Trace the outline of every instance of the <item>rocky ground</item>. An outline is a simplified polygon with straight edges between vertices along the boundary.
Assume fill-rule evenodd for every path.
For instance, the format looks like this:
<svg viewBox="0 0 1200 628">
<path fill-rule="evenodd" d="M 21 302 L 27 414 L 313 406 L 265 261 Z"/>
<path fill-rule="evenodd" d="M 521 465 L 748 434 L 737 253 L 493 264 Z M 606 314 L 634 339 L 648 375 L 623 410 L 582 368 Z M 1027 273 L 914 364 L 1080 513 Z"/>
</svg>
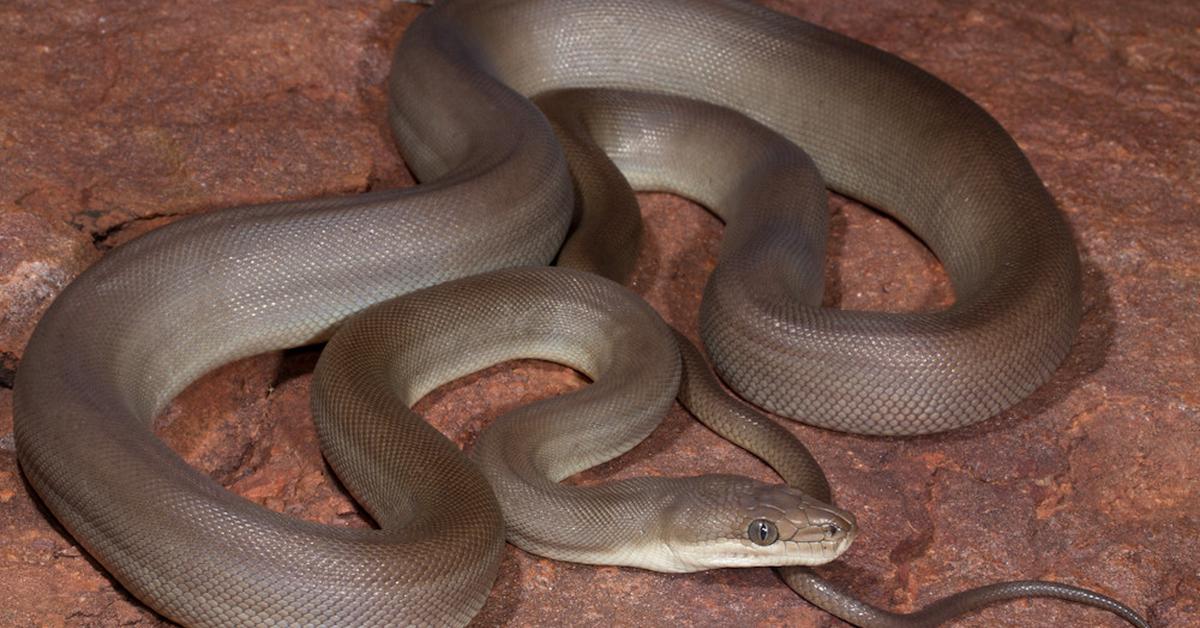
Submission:
<svg viewBox="0 0 1200 628">
<path fill-rule="evenodd" d="M 1200 615 L 1200 364 L 1200 213 L 1200 7 L 1194 1 L 780 0 L 769 4 L 899 54 L 930 70 L 981 103 L 1007 127 L 1028 154 L 1072 225 L 1083 258 L 1085 318 L 1076 345 L 1062 368 L 1033 397 L 995 419 L 955 433 L 912 439 L 863 438 L 788 424 L 818 453 L 842 505 L 856 512 L 864 532 L 843 561 L 822 571 L 880 605 L 907 610 L 967 586 L 1003 579 L 1050 578 L 1095 588 L 1139 608 L 1157 627 L 1194 625 Z M 84 2 L 19 0 L 0 5 L 0 331 L 0 625 L 150 625 L 164 622 L 121 590 L 53 521 L 21 477 L 12 439 L 11 387 L 25 344 L 41 312 L 68 281 L 116 245 L 186 214 L 276 199 L 296 199 L 412 184 L 386 129 L 383 86 L 394 44 L 421 8 L 385 1 Z M 305 349 L 233 363 L 196 383 L 158 421 L 159 431 L 185 458 L 232 489 L 273 509 L 331 524 L 363 525 L 360 514 L 334 482 L 320 457 L 308 417 L 307 388 L 317 351 Z M 768 569 L 670 575 L 552 562 L 511 549 L 479 625 L 838 625 L 790 593 Z M 936 260 L 892 222 L 857 205 L 834 199 L 828 304 L 846 308 L 908 310 L 935 307 L 952 297 Z M 633 284 L 675 325 L 694 333 L 698 295 L 716 251 L 721 225 L 701 209 L 669 196 L 644 195 L 649 238 Z M 465 446 L 482 423 L 515 404 L 582 385 L 573 372 L 528 361 L 504 366 L 442 388 L 419 404 L 432 421 Z M 591 478 L 732 471 L 770 478 L 761 464 L 711 434 L 677 408 L 655 435 L 628 456 L 585 475 Z M 1034 601 L 997 606 L 962 621 L 963 626 L 1119 625 L 1102 613 L 1058 602 Z"/>
</svg>

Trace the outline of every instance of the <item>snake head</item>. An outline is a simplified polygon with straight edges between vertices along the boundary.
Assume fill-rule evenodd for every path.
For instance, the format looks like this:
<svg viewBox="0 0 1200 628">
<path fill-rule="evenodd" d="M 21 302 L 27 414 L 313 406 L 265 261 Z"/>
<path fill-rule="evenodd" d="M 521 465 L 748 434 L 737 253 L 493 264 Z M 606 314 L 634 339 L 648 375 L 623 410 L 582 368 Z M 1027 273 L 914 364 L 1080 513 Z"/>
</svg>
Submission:
<svg viewBox="0 0 1200 628">
<path fill-rule="evenodd" d="M 853 514 L 811 497 L 799 490 L 785 485 L 771 485 L 735 476 L 708 476 L 696 492 L 680 496 L 671 511 L 671 521 L 665 537 L 672 556 L 678 562 L 677 571 L 694 571 L 727 567 L 808 566 L 824 564 L 837 558 L 849 547 L 858 531 Z"/>
</svg>

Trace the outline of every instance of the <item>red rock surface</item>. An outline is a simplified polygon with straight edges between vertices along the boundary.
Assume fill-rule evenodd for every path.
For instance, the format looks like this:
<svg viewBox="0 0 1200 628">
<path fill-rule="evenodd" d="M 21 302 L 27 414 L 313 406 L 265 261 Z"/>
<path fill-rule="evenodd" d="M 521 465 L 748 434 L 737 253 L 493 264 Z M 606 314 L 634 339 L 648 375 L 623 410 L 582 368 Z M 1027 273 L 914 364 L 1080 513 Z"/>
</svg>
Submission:
<svg viewBox="0 0 1200 628">
<path fill-rule="evenodd" d="M 1016 136 L 1071 222 L 1084 260 L 1085 317 L 1073 352 L 1052 380 L 1025 403 L 979 426 L 944 435 L 910 439 L 862 438 L 789 424 L 818 454 L 843 505 L 857 512 L 864 532 L 842 562 L 823 571 L 878 604 L 906 610 L 962 588 L 999 579 L 1051 578 L 1095 588 L 1133 605 L 1161 627 L 1200 623 L 1200 365 L 1200 236 L 1200 124 L 1200 7 L 1192 0 L 1137 3 L 1118 1 L 811 0 L 770 4 L 899 54 L 939 75 L 981 103 Z M 410 183 L 386 130 L 383 86 L 393 45 L 420 8 L 378 0 L 337 3 L 33 2 L 0 5 L 0 375 L 0 625 L 159 624 L 162 620 L 126 595 L 51 520 L 19 475 L 11 432 L 11 381 L 39 312 L 68 280 L 113 246 L 179 215 L 253 202 L 345 193 Z M 193 464 L 265 506 L 322 522 L 363 525 L 359 512 L 339 489 L 320 458 L 308 418 L 307 391 L 315 350 L 253 358 L 221 369 L 190 388 L 159 421 L 160 433 Z M 835 625 L 839 623 L 795 598 L 768 569 L 668 575 L 540 560 L 512 549 L 478 625 Z M 936 261 L 889 220 L 841 201 L 835 202 L 828 302 L 839 307 L 901 310 L 933 307 L 950 297 Z M 676 326 L 694 331 L 698 296 L 718 243 L 720 224 L 700 210 L 672 197 L 644 196 L 650 236 L 634 284 Z M 450 437 L 468 446 L 479 426 L 513 405 L 580 385 L 572 372 L 531 361 L 505 366 L 437 390 L 419 405 Z M 734 471 L 770 478 L 761 464 L 716 438 L 677 408 L 648 442 L 587 478 Z M 1034 601 L 997 606 L 962 621 L 963 626 L 1119 625 L 1105 614 L 1058 602 Z"/>
</svg>

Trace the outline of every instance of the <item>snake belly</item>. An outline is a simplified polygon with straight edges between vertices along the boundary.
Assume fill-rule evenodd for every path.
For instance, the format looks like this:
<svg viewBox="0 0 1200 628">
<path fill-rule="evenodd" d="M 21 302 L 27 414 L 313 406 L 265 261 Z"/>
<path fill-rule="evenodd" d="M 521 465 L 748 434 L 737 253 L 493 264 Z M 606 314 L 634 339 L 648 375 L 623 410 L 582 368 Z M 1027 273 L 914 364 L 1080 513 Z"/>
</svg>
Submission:
<svg viewBox="0 0 1200 628">
<path fill-rule="evenodd" d="M 546 121 L 523 96 L 579 86 L 656 91 L 723 104 L 807 148 L 831 188 L 889 212 L 919 235 L 945 265 L 957 302 L 943 312 L 897 316 L 820 310 L 811 303 L 748 305 L 779 292 L 750 293 L 766 277 L 718 271 L 712 282 L 745 282 L 739 297 L 705 300 L 702 333 L 723 377 L 746 398 L 769 410 L 828 427 L 871 433 L 927 433 L 982 419 L 1017 401 L 1046 378 L 1067 350 L 1079 318 L 1079 264 L 1068 231 L 1025 157 L 1001 127 L 970 100 L 911 64 L 818 27 L 733 0 L 524 0 L 439 3 L 414 23 L 399 46 L 389 83 L 391 124 L 407 161 L 423 185 L 411 190 L 241 208 L 187 218 L 115 250 L 65 289 L 38 325 L 18 372 L 14 394 L 15 433 L 22 470 L 54 515 L 98 561 L 140 599 L 174 620 L 193 625 L 383 623 L 402 616 L 415 623 L 462 623 L 486 598 L 499 552 L 495 504 L 470 501 L 470 514 L 448 518 L 468 526 L 454 536 L 431 533 L 429 526 L 400 530 L 350 531 L 294 521 L 236 497 L 185 464 L 153 435 L 149 423 L 183 387 L 206 371 L 239 357 L 320 341 L 347 317 L 375 302 L 454 278 L 552 259 L 570 220 L 571 190 L 566 165 Z M 487 492 L 466 466 L 451 496 Z M 434 465 L 454 465 L 458 453 L 434 444 L 444 455 Z M 413 543 L 428 543 L 429 552 L 406 553 Z"/>
</svg>

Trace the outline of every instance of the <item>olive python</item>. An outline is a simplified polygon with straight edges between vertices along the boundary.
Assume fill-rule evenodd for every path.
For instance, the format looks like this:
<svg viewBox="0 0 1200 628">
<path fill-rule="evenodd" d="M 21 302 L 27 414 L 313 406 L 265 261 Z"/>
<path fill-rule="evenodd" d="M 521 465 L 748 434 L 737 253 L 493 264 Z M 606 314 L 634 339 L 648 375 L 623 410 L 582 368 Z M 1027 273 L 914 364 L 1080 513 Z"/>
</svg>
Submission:
<svg viewBox="0 0 1200 628">
<path fill-rule="evenodd" d="M 440 2 L 415 21 L 399 46 L 389 81 L 391 126 L 420 187 L 350 197 L 279 203 L 198 215 L 162 228 L 115 250 L 65 289 L 40 322 L 21 362 L 14 393 L 15 433 L 22 470 L 53 514 L 94 557 L 137 597 L 170 618 L 188 624 L 463 624 L 479 610 L 494 579 L 511 507 L 499 501 L 478 466 L 405 408 L 438 382 L 507 356 L 549 357 L 597 375 L 592 404 L 608 413 L 616 403 L 598 395 L 610 382 L 655 389 L 655 403 L 620 402 L 650 411 L 666 408 L 680 377 L 678 350 L 665 329 L 585 356 L 580 348 L 662 325 L 613 285 L 574 271 L 500 270 L 551 263 L 574 219 L 573 173 L 551 125 L 527 97 L 576 89 L 639 90 L 711 103 L 697 125 L 751 124 L 805 150 L 826 186 L 889 213 L 919 236 L 941 260 L 955 289 L 955 304 L 940 312 L 898 315 L 820 309 L 820 240 L 804 230 L 731 226 L 702 308 L 702 337 L 722 378 L 744 398 L 767 410 L 825 427 L 871 434 L 925 434 L 983 420 L 1026 396 L 1048 377 L 1069 349 L 1080 315 L 1079 263 L 1068 230 L 1039 179 L 1009 135 L 978 106 L 934 77 L 889 54 L 798 20 L 732 0 L 481 0 Z M 396 321 L 469 332 L 468 337 L 494 340 L 495 315 L 523 321 L 495 348 L 463 361 L 466 344 L 407 342 L 398 357 L 338 349 L 321 362 L 349 361 L 350 369 L 318 372 L 313 402 L 327 458 L 380 527 L 370 530 L 325 527 L 273 513 L 232 494 L 191 468 L 154 436 L 150 422 L 180 390 L 208 370 L 239 357 L 327 340 L 344 320 L 362 311 L 334 347 L 355 347 L 353 330 Z M 811 565 L 833 558 L 850 542 L 853 517 L 798 490 L 714 475 L 709 506 L 740 508 L 722 544 L 771 563 L 685 555 L 673 571 L 742 564 Z M 525 457 L 498 456 L 523 479 L 517 490 L 568 491 L 556 481 L 620 452 L 591 455 L 556 431 L 544 446 L 525 442 Z M 673 180 L 639 178 L 626 166 L 631 181 L 696 197 L 719 211 L 736 195 L 762 189 L 763 180 L 728 178 L 730 189 L 681 170 Z M 798 568 L 784 574 L 793 587 L 852 621 L 883 626 L 894 618 L 865 609 Z M 1018 583 L 1000 596 L 1051 594 L 1104 607 L 1138 624 L 1136 613 L 1098 594 L 1051 583 Z M 625 503 L 608 494 L 581 497 L 584 508 L 629 523 Z M 635 133 L 608 153 L 636 155 L 648 135 Z M 710 155 L 709 170 L 739 171 L 732 152 Z M 616 366 L 632 358 L 657 375 L 632 378 Z M 337 414 L 367 417 L 367 431 L 351 433 Z M 599 237 L 625 256 L 636 237 Z M 642 421 L 621 438 L 638 441 L 650 423 Z M 662 524 L 641 522 L 643 536 L 663 533 Z M 446 310 L 468 315 L 453 326 L 440 317 Z M 672 136 L 651 136 L 664 147 L 680 150 Z M 641 115 L 617 108 L 609 123 Z M 600 315 L 601 304 L 619 304 L 616 314 Z M 373 361 L 386 375 L 357 369 Z"/>
</svg>

